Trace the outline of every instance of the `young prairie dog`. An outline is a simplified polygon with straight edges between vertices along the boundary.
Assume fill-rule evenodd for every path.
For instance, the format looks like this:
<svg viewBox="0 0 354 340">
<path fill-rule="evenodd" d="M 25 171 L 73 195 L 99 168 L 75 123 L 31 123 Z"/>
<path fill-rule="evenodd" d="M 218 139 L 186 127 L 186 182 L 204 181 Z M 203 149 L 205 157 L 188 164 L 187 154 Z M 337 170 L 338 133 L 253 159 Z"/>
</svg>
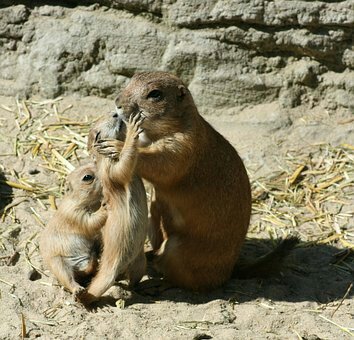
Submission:
<svg viewBox="0 0 354 340">
<path fill-rule="evenodd" d="M 173 75 L 165 72 L 146 72 L 135 75 L 116 101 L 118 116 L 125 120 L 141 111 L 145 118 L 141 126 L 144 131 L 139 136 L 138 160 L 136 167 L 137 174 L 154 185 L 156 197 L 151 206 L 151 221 L 149 233 L 156 256 L 157 267 L 168 281 L 177 286 L 193 290 L 208 290 L 218 287 L 231 277 L 235 265 L 248 228 L 251 210 L 251 196 L 249 180 L 243 162 L 232 145 L 205 121 L 198 112 L 190 92 L 180 79 Z M 122 143 L 118 141 L 113 149 L 117 150 L 122 147 Z"/>
<path fill-rule="evenodd" d="M 89 304 L 97 299 L 108 289 L 113 285 L 117 277 L 122 278 L 127 278 L 132 286 L 140 281 L 146 270 L 146 261 L 144 251 L 144 245 L 147 233 L 148 213 L 145 189 L 141 179 L 134 173 L 137 160 L 137 142 L 142 121 L 140 114 L 130 117 L 127 123 L 120 122 L 114 117 L 108 121 L 98 123 L 90 132 L 88 146 L 96 158 L 98 173 L 102 186 L 104 199 L 106 203 L 108 215 L 105 225 L 102 229 L 103 250 L 97 275 L 93 279 L 86 292 L 82 295 L 81 300 L 84 304 Z M 123 149 L 117 153 L 115 146 L 117 142 L 116 138 L 122 138 L 122 125 L 126 125 L 126 134 Z M 111 149 L 109 153 L 105 152 L 106 148 Z"/>
<path fill-rule="evenodd" d="M 101 229 L 105 223 L 107 218 L 106 206 L 100 204 L 103 198 L 101 185 L 96 175 L 96 168 L 94 163 L 82 166 L 73 171 L 68 177 L 68 184 L 70 192 L 65 196 L 58 209 L 54 214 L 47 227 L 41 234 L 40 243 L 40 251 L 44 261 L 47 266 L 63 286 L 73 293 L 76 298 L 83 293 L 84 289 L 78 282 L 81 279 L 95 274 L 97 269 L 98 264 L 95 243 L 99 242 Z"/>
</svg>

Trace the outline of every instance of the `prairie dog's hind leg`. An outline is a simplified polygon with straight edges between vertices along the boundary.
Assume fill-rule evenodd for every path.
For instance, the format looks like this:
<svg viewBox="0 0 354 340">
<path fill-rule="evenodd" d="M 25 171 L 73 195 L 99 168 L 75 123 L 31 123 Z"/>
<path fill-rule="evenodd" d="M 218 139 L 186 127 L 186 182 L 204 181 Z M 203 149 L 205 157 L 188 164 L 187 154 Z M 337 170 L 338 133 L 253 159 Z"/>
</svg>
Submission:
<svg viewBox="0 0 354 340">
<path fill-rule="evenodd" d="M 195 242 L 184 239 L 174 236 L 172 236 L 164 242 L 155 258 L 155 264 L 157 269 L 169 283 L 176 286 L 194 291 L 207 291 L 215 288 L 219 286 L 229 278 L 230 278 L 233 266 L 233 263 L 228 266 L 224 265 L 227 259 L 232 260 L 226 251 L 224 257 L 220 256 L 216 256 L 211 244 L 205 244 L 196 254 L 196 249 Z M 216 275 L 209 275 L 213 273 Z"/>
<path fill-rule="evenodd" d="M 80 284 L 75 281 L 73 269 L 68 265 L 62 257 L 58 256 L 50 259 L 50 267 L 60 283 L 72 293 L 75 295 L 76 294 L 80 292 L 85 289 L 80 285 Z"/>
<path fill-rule="evenodd" d="M 146 271 L 146 259 L 144 251 L 143 252 L 143 248 L 139 254 L 130 265 L 128 269 L 127 274 L 129 281 L 129 287 L 133 288 L 137 283 L 139 283 L 143 276 L 145 275 Z"/>
<path fill-rule="evenodd" d="M 166 236 L 162 228 L 161 219 L 162 217 L 160 209 L 160 205 L 158 201 L 153 201 L 152 203 L 151 201 L 150 213 L 151 215 L 149 219 L 148 232 L 148 237 L 154 252 L 156 252 L 160 247 L 164 240 L 165 240 Z"/>
</svg>

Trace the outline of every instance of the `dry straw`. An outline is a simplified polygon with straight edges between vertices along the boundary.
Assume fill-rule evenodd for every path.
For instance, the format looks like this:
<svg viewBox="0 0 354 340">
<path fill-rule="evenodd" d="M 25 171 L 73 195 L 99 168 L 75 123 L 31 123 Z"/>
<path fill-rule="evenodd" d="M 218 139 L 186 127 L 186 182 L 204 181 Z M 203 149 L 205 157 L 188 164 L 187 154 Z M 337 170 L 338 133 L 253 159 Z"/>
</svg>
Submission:
<svg viewBox="0 0 354 340">
<path fill-rule="evenodd" d="M 286 155 L 285 160 L 280 171 L 264 178 L 253 181 L 253 223 L 248 234 L 256 236 L 260 231 L 267 231 L 272 236 L 296 231 L 307 244 L 338 244 L 347 250 L 340 257 L 338 266 L 347 271 L 353 271 L 352 266 L 343 261 L 354 249 L 354 145 L 345 144 L 335 147 L 325 144 L 311 146 L 310 150 L 290 152 Z"/>
<path fill-rule="evenodd" d="M 29 196 L 42 200 L 48 200 L 49 206 L 56 208 L 55 197 L 60 197 L 64 191 L 66 175 L 74 169 L 81 159 L 87 157 L 86 146 L 86 141 L 89 129 L 92 121 L 85 117 L 80 117 L 80 120 L 76 120 L 65 115 L 65 111 L 71 108 L 71 105 L 59 112 L 58 107 L 58 103 L 62 98 L 58 98 L 41 102 L 35 101 L 16 101 L 16 108 L 14 109 L 2 105 L 2 108 L 13 114 L 19 131 L 13 143 L 13 154 L 18 157 L 38 160 L 38 166 L 44 170 L 55 174 L 57 179 L 55 183 L 42 183 L 25 176 L 20 177 L 18 174 L 12 174 L 14 178 L 13 180 L 4 181 L 6 185 L 16 189 L 24 190 Z"/>
</svg>

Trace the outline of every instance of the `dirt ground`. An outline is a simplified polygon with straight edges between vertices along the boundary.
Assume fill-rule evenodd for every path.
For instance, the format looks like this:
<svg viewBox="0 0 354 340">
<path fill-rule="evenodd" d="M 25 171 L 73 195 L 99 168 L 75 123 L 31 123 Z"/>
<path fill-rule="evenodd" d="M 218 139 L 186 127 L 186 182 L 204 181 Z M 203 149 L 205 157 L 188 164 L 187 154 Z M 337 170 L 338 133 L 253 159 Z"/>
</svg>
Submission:
<svg viewBox="0 0 354 340">
<path fill-rule="evenodd" d="M 254 212 L 243 256 L 254 256 L 265 253 L 274 246 L 273 240 L 295 231 L 300 235 L 302 242 L 291 254 L 281 275 L 269 279 L 231 280 L 223 287 L 208 294 L 198 294 L 175 289 L 168 289 L 158 294 L 152 290 L 142 293 L 128 292 L 118 285 L 110 289 L 96 310 L 90 312 L 73 302 L 69 294 L 62 289 L 43 266 L 38 250 L 38 236 L 53 212 L 52 207 L 54 200 L 59 204 L 66 173 L 72 164 L 76 166 L 88 157 L 85 151 L 85 130 L 93 118 L 112 109 L 113 101 L 91 97 L 85 98 L 71 97 L 45 102 L 33 98 L 24 105 L 13 98 L 0 97 L 0 168 L 1 172 L 0 279 L 0 339 L 32 338 L 51 339 L 247 339 L 348 339 L 354 337 L 354 301 L 352 284 L 354 280 L 354 171 L 354 115 L 346 110 L 330 112 L 321 107 L 281 110 L 276 102 L 247 108 L 235 116 L 226 114 L 205 118 L 236 147 L 246 164 L 254 189 Z M 311 195 L 314 201 L 313 209 L 318 209 L 317 194 L 327 203 L 323 215 L 305 220 L 301 203 L 287 203 L 287 194 L 271 195 L 275 191 L 264 183 L 270 183 L 273 175 L 283 172 L 290 174 L 287 178 L 290 183 L 300 180 L 302 159 L 311 159 L 319 167 L 336 159 L 341 172 L 317 185 Z M 66 163 L 52 151 L 56 148 L 71 163 Z M 322 176 L 330 176 L 333 166 Z"/>
</svg>

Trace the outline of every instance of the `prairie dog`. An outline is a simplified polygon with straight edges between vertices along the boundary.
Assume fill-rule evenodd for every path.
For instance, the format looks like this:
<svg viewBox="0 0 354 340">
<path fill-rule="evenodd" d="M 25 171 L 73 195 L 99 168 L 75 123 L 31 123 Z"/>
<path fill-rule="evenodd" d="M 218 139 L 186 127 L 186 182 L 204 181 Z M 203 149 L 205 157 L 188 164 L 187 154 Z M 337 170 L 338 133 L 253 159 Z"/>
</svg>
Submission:
<svg viewBox="0 0 354 340">
<path fill-rule="evenodd" d="M 166 72 L 147 72 L 134 75 L 128 85 L 119 96 L 116 101 L 118 115 L 126 119 L 141 111 L 145 118 L 141 126 L 144 131 L 139 137 L 138 158 L 136 168 L 137 174 L 154 185 L 156 197 L 151 206 L 151 221 L 150 228 L 151 242 L 156 255 L 156 264 L 166 279 L 176 286 L 193 290 L 208 290 L 218 287 L 230 278 L 248 229 L 251 210 L 251 194 L 248 176 L 242 160 L 229 142 L 209 125 L 199 114 L 189 90 L 179 78 Z"/>
<path fill-rule="evenodd" d="M 137 158 L 137 144 L 142 118 L 138 113 L 126 123 L 116 121 L 117 117 L 113 117 L 113 122 L 99 122 L 97 126 L 93 128 L 89 136 L 88 146 L 93 152 L 96 159 L 99 177 L 101 181 L 108 214 L 106 223 L 102 230 L 103 250 L 98 272 L 89 286 L 86 293 L 82 296 L 82 302 L 88 304 L 98 299 L 108 289 L 113 285 L 117 277 L 126 277 L 130 281 L 130 285 L 133 286 L 140 281 L 146 270 L 146 261 L 144 251 L 144 244 L 147 232 L 148 214 L 146 195 L 145 189 L 141 179 L 135 175 L 135 169 Z M 125 141 L 121 152 L 115 151 L 116 140 L 103 138 L 119 138 L 121 129 L 121 124 L 127 124 Z M 109 154 L 105 152 L 106 148 L 111 148 Z M 115 125 L 115 130 L 110 128 Z"/>
<path fill-rule="evenodd" d="M 105 206 L 101 205 L 102 197 L 102 188 L 100 182 L 96 176 L 96 168 L 93 163 L 76 168 L 68 177 L 68 184 L 70 192 L 65 196 L 58 209 L 54 214 L 47 227 L 41 234 L 40 243 L 40 251 L 45 263 L 61 284 L 71 292 L 73 293 L 75 297 L 83 293 L 84 289 L 77 281 L 82 278 L 95 274 L 98 265 L 97 256 L 95 249 L 95 242 L 99 241 L 101 229 L 105 223 L 107 218 L 107 214 Z"/>
</svg>

